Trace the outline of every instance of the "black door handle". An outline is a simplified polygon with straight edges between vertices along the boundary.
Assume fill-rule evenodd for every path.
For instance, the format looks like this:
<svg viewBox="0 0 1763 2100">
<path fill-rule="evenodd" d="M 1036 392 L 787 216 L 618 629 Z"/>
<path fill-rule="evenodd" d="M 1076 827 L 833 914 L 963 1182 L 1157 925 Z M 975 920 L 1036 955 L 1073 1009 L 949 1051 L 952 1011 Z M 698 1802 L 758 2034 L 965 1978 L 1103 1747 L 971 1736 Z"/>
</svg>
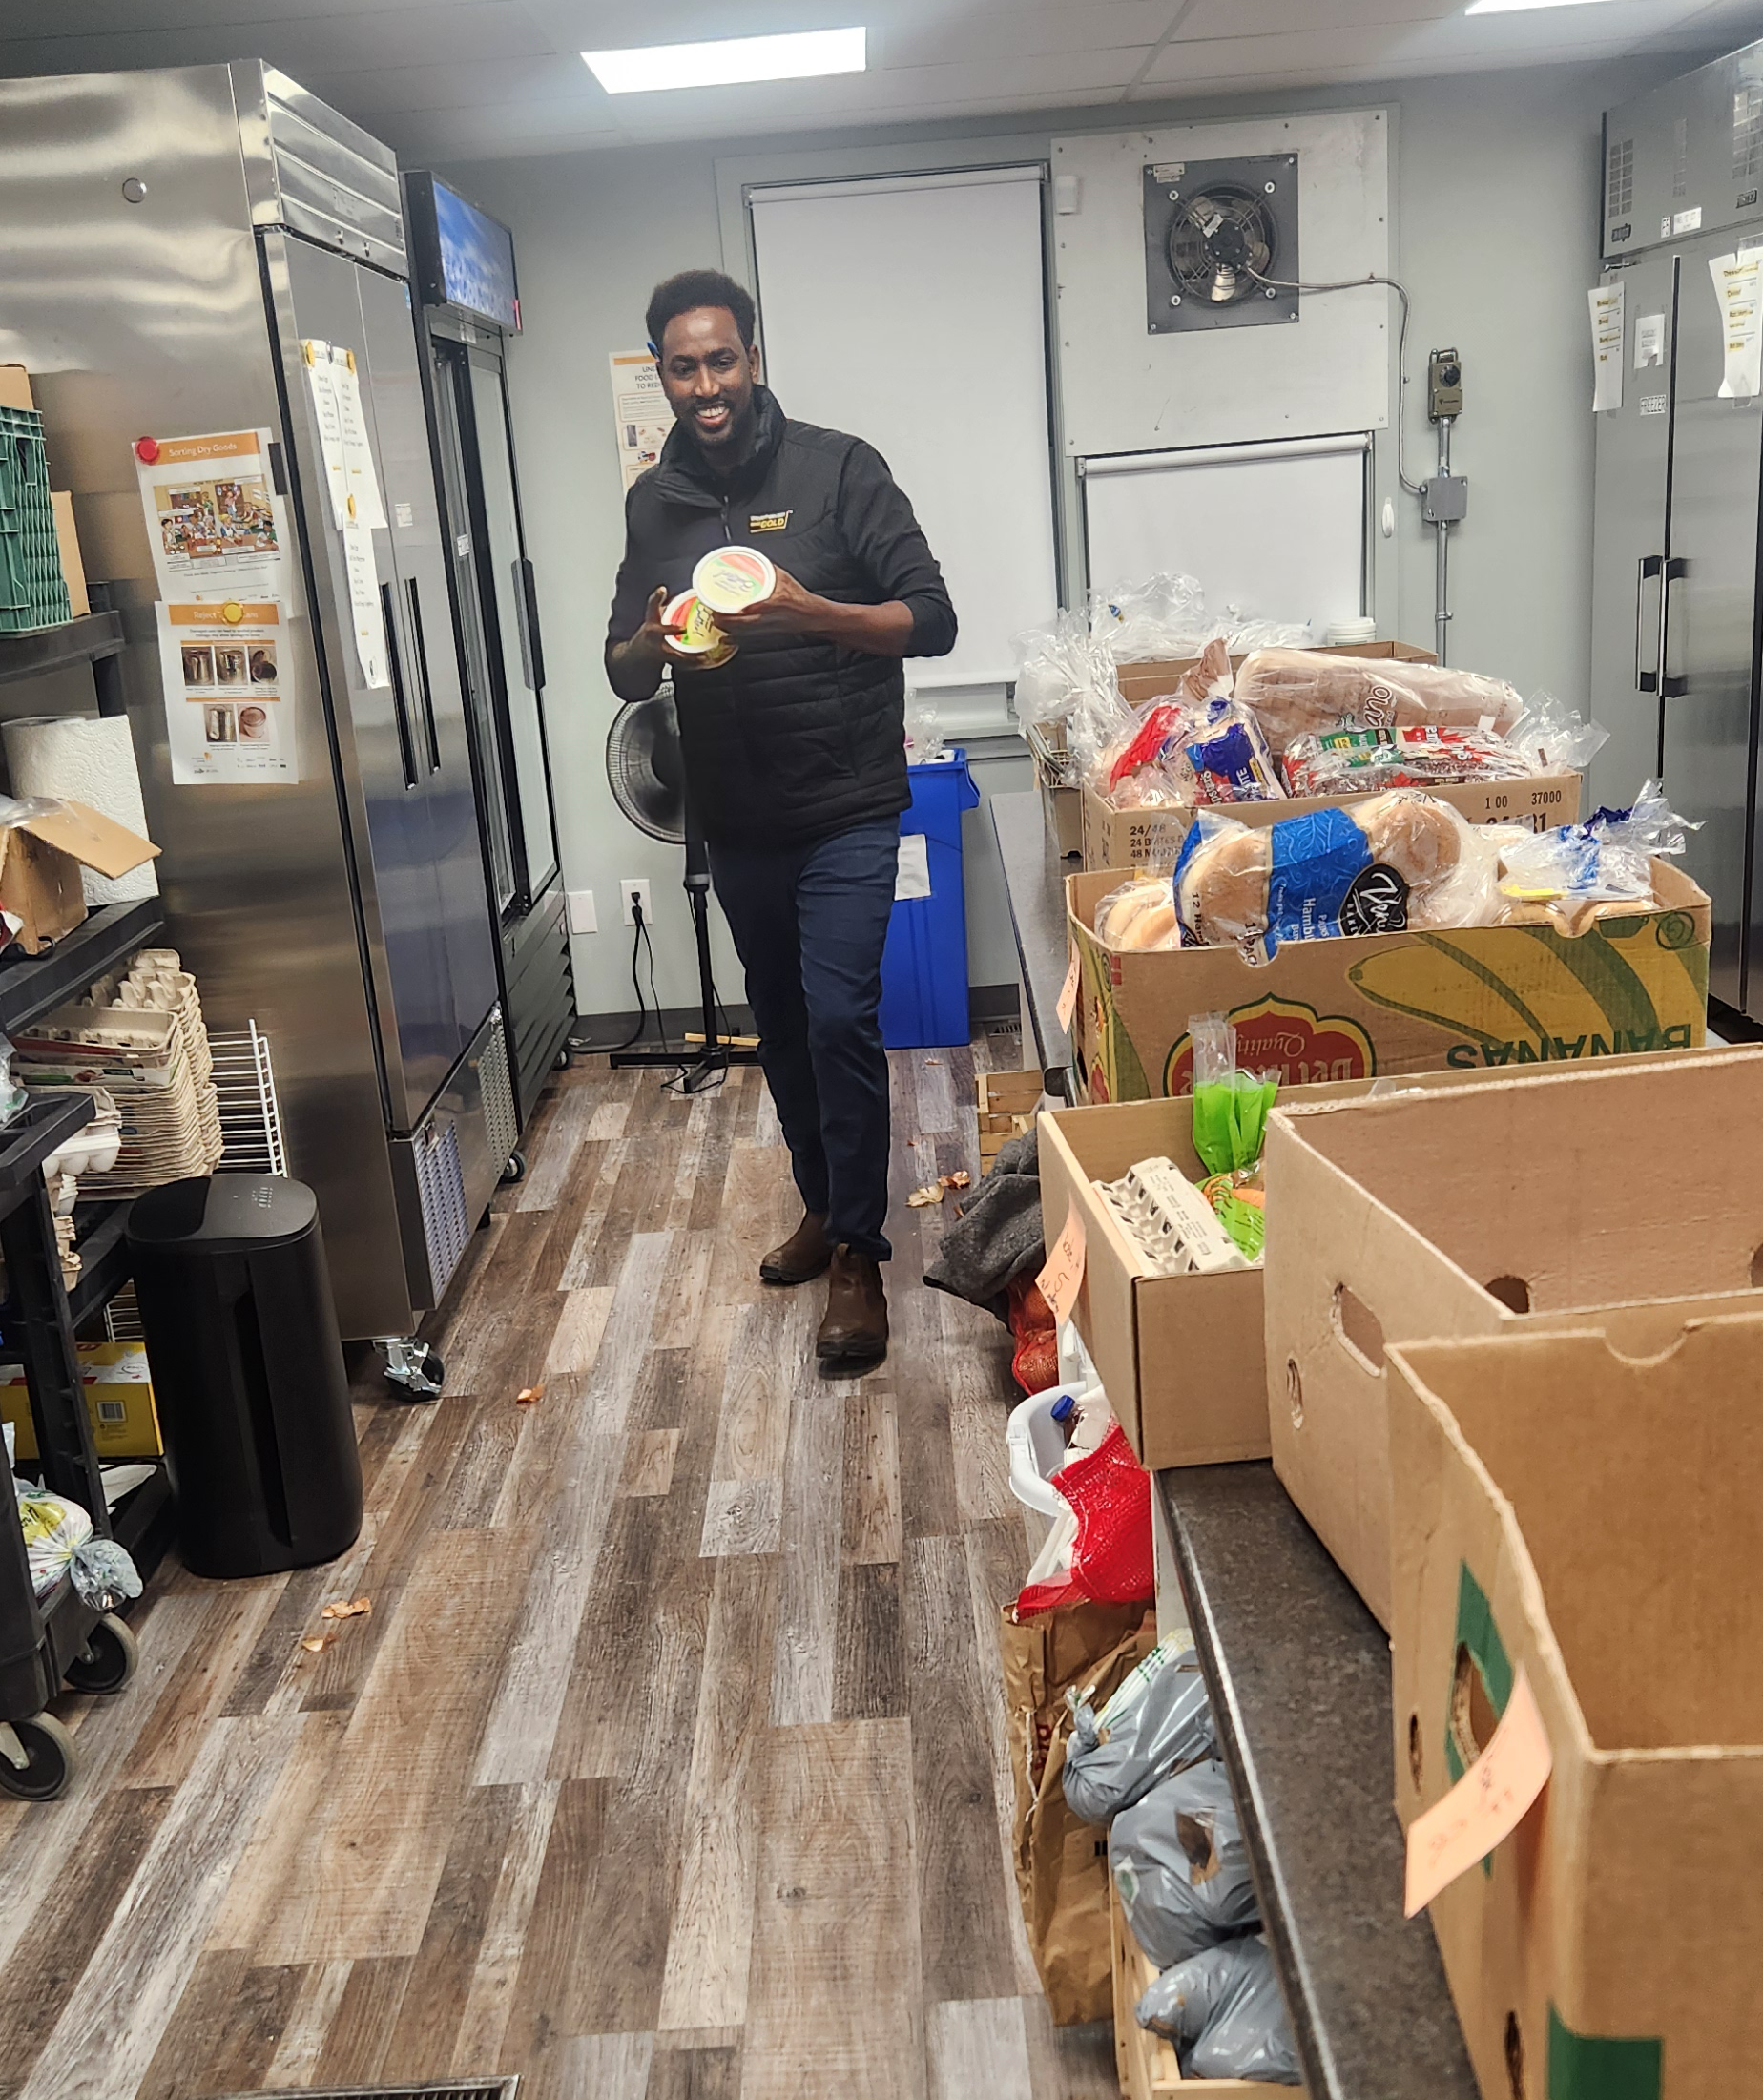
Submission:
<svg viewBox="0 0 1763 2100">
<path fill-rule="evenodd" d="M 396 628 L 393 594 L 390 585 L 381 583 L 380 591 L 388 669 L 393 698 L 393 709 L 404 785 L 408 791 L 418 786 L 418 777 Z"/>
<path fill-rule="evenodd" d="M 1670 674 L 1667 668 L 1670 659 L 1673 585 L 1687 577 L 1690 566 L 1687 558 L 1673 557 L 1665 561 L 1663 572 L 1660 657 L 1660 692 L 1664 697 L 1682 697 L 1689 691 L 1689 679 L 1686 674 Z"/>
</svg>

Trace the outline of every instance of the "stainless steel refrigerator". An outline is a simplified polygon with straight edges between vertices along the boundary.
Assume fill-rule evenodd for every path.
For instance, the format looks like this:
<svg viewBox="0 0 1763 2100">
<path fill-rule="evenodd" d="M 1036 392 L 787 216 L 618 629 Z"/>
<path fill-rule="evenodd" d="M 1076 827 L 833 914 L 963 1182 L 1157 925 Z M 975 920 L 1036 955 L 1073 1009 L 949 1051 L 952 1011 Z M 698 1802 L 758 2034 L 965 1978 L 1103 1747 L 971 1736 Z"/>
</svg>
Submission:
<svg viewBox="0 0 1763 2100">
<path fill-rule="evenodd" d="M 0 357 L 31 367 L 59 480 L 72 489 L 89 572 L 111 582 L 130 636 L 125 680 L 172 939 L 197 975 L 212 1027 L 261 1026 L 273 1046 L 291 1171 L 316 1187 L 344 1334 L 402 1341 L 441 1298 L 512 1149 L 515 1131 L 489 908 L 448 602 L 448 575 L 419 363 L 398 178 L 392 153 L 272 68 L 240 64 L 0 83 Z M 296 544 L 280 583 L 294 664 L 298 781 L 175 784 L 156 648 L 153 551 L 136 484 L 134 440 L 263 428 Z M 301 346 L 310 338 L 353 349 L 387 526 L 372 533 L 372 586 L 384 627 L 389 685 L 367 683 Z"/>
<path fill-rule="evenodd" d="M 1613 735 L 1590 773 L 1594 801 L 1627 803 L 1647 775 L 1659 775 L 1676 810 L 1696 822 L 1683 864 L 1713 900 L 1711 993 L 1735 1009 L 1763 1019 L 1763 870 L 1756 850 L 1759 742 L 1759 498 L 1763 489 L 1763 402 L 1754 394 L 1723 395 L 1727 330 L 1710 262 L 1763 244 L 1763 44 L 1754 45 L 1606 114 L 1602 284 L 1622 287 L 1621 405 L 1597 410 L 1592 707 Z"/>
<path fill-rule="evenodd" d="M 512 234 L 438 177 L 419 171 L 404 177 L 419 322 L 452 561 L 456 622 L 476 770 L 483 842 L 498 925 L 500 986 L 517 1109 L 524 1127 L 564 1047 L 574 1017 L 573 983 L 551 787 L 545 709 L 546 668 L 534 570 L 526 549 L 508 398 L 508 353 L 521 326 Z"/>
</svg>

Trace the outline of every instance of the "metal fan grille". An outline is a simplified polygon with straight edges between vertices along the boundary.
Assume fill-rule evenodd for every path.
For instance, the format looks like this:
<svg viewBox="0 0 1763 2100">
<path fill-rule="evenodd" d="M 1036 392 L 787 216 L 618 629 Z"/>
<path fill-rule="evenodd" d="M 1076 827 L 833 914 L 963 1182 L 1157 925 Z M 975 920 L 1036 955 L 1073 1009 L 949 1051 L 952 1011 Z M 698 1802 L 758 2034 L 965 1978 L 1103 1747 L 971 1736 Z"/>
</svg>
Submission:
<svg viewBox="0 0 1763 2100">
<path fill-rule="evenodd" d="M 1274 260 L 1275 237 L 1272 215 L 1260 200 L 1240 190 L 1221 186 L 1184 199 L 1170 224 L 1169 244 L 1171 273 L 1186 296 L 1206 301 L 1215 306 L 1234 304 L 1258 293 L 1257 275 L 1266 276 Z"/>
<path fill-rule="evenodd" d="M 608 780 L 620 812 L 643 833 L 663 842 L 680 843 L 684 842 L 683 778 L 675 706 L 671 686 L 664 686 L 649 699 L 624 703 L 609 729 L 606 752 Z"/>
</svg>

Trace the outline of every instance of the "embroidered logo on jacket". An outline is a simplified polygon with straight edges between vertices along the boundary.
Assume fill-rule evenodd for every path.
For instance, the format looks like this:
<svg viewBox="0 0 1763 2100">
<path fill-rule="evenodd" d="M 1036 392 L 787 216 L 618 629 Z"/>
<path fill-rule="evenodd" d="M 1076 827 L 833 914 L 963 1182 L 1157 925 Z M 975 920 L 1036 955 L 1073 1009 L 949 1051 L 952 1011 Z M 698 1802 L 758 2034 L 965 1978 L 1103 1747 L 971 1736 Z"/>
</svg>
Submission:
<svg viewBox="0 0 1763 2100">
<path fill-rule="evenodd" d="M 792 510 L 784 510 L 779 512 L 750 516 L 749 529 L 751 532 L 779 531 L 786 529 L 792 514 Z"/>
</svg>

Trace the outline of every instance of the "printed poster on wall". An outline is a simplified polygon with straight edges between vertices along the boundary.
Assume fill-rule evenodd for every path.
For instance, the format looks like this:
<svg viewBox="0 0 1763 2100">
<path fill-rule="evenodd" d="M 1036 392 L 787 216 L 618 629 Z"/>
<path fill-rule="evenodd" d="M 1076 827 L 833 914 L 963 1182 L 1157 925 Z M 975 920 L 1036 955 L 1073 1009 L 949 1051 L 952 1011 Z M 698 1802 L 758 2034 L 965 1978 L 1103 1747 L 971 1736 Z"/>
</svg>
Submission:
<svg viewBox="0 0 1763 2100">
<path fill-rule="evenodd" d="M 283 605 L 275 600 L 208 602 L 172 601 L 157 604 L 162 683 L 174 782 L 180 784 L 291 783 L 299 780 L 293 689 L 294 663 Z"/>
<path fill-rule="evenodd" d="M 138 440 L 135 447 L 140 495 L 161 597 L 186 600 L 282 597 L 291 542 L 285 506 L 276 491 L 270 459 L 271 432 L 259 429 Z"/>
<path fill-rule="evenodd" d="M 614 418 L 623 487 L 627 492 L 639 475 L 656 463 L 674 422 L 653 354 L 647 351 L 610 354 Z"/>
</svg>

